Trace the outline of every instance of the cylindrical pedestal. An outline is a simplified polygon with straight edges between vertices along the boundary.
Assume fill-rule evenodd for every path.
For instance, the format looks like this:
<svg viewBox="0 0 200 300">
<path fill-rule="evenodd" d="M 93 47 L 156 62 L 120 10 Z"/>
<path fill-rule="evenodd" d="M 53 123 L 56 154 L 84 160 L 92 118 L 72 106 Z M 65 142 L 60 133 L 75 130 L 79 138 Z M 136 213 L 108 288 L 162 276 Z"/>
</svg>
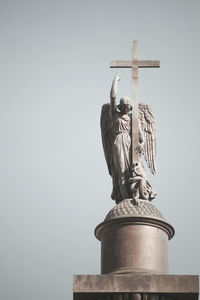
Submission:
<svg viewBox="0 0 200 300">
<path fill-rule="evenodd" d="M 99 224 L 95 230 L 95 235 L 101 242 L 101 274 L 114 273 L 129 273 L 138 272 L 160 274 L 168 274 L 168 239 L 172 238 L 174 234 L 174 228 L 166 222 L 160 213 L 152 204 L 145 202 L 141 202 L 138 207 L 133 205 L 130 199 L 121 202 L 110 212 L 103 223 Z"/>
</svg>

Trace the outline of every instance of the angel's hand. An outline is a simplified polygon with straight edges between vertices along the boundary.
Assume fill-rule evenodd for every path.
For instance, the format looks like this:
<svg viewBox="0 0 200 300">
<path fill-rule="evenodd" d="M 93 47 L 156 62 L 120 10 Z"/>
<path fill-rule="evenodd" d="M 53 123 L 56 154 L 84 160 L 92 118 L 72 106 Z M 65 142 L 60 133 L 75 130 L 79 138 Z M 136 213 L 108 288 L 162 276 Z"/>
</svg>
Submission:
<svg viewBox="0 0 200 300">
<path fill-rule="evenodd" d="M 120 75 L 118 73 L 116 74 L 114 79 L 117 81 L 120 81 Z"/>
</svg>

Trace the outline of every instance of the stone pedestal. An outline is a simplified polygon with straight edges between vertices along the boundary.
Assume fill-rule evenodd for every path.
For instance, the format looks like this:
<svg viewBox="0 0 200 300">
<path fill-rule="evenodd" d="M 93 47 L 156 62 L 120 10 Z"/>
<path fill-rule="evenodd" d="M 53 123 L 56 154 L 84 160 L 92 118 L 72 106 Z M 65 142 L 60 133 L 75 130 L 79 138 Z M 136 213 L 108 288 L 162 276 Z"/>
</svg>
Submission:
<svg viewBox="0 0 200 300">
<path fill-rule="evenodd" d="M 125 274 L 121 275 L 117 274 L 111 274 L 107 275 L 74 275 L 74 300 L 198 300 L 199 290 L 199 276 L 195 275 L 156 275 L 134 274 Z"/>
<path fill-rule="evenodd" d="M 133 204 L 131 199 L 129 199 L 121 202 L 112 209 L 101 224 L 99 224 L 95 230 L 95 235 L 101 242 L 101 274 L 116 273 L 135 273 L 166 274 L 168 273 L 168 240 L 172 238 L 174 234 L 174 230 L 172 226 L 166 222 L 164 218 L 157 208 L 149 202 L 141 200 L 137 206 Z"/>
<path fill-rule="evenodd" d="M 95 235 L 101 242 L 101 271 L 102 275 L 74 275 L 74 300 L 197 300 L 199 293 L 199 276 L 168 275 L 168 241 L 174 236 L 174 229 L 164 218 L 157 208 L 149 202 L 140 200 L 138 206 L 134 205 L 130 198 L 121 202 L 110 211 L 103 222 L 96 227 L 95 231 Z"/>
</svg>

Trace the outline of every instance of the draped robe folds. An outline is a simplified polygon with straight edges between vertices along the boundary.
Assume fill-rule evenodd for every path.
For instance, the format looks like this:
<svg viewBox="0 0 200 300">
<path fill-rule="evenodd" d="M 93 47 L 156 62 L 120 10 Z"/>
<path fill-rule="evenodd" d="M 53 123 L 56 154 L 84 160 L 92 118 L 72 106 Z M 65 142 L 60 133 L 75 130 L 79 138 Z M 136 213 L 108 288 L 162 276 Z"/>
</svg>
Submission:
<svg viewBox="0 0 200 300">
<path fill-rule="evenodd" d="M 120 115 L 117 111 L 113 118 L 114 139 L 112 147 L 112 169 L 113 189 L 111 197 L 118 203 L 119 201 L 130 198 L 131 196 L 128 179 L 130 178 L 130 150 L 131 146 L 130 129 L 130 123 L 131 119 L 130 119 L 129 115 Z"/>
</svg>

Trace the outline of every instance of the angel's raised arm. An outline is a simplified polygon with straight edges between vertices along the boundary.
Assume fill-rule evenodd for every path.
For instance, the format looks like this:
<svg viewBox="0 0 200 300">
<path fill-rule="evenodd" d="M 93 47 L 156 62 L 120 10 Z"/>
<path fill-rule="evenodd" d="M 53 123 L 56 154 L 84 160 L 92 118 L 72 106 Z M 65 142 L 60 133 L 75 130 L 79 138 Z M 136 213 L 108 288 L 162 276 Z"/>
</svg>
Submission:
<svg viewBox="0 0 200 300">
<path fill-rule="evenodd" d="M 113 80 L 112 87 L 111 85 L 110 98 L 110 112 L 111 118 L 112 118 L 115 112 L 116 108 L 116 104 L 117 90 L 117 84 L 120 79 L 120 78 L 119 74 L 116 74 Z"/>
</svg>

